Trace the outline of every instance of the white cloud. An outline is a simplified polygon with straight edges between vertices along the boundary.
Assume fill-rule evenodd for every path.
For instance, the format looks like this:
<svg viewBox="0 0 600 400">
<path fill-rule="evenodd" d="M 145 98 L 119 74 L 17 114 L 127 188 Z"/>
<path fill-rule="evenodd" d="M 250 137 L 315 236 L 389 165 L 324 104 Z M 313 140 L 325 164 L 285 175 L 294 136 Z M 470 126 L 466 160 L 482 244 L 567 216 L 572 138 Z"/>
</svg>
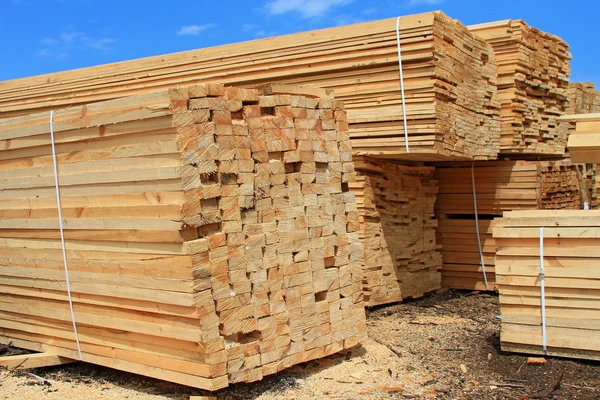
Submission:
<svg viewBox="0 0 600 400">
<path fill-rule="evenodd" d="M 37 52 L 38 57 L 50 57 L 58 59 L 63 59 L 67 57 L 70 52 L 84 48 L 98 50 L 104 50 L 108 49 L 108 45 L 117 41 L 117 39 L 105 36 L 95 37 L 76 30 L 71 26 L 67 26 L 57 37 L 45 37 L 40 40 L 40 44 L 44 47 Z"/>
<path fill-rule="evenodd" d="M 352 2 L 354 0 L 274 0 L 268 2 L 266 5 L 267 12 L 271 15 L 280 15 L 290 13 L 298 13 L 304 18 L 312 18 L 321 17 L 327 14 L 330 9 L 346 5 Z"/>
<path fill-rule="evenodd" d="M 61 33 L 60 38 L 64 43 L 71 43 L 77 39 L 86 37 L 86 35 L 81 32 L 77 32 L 69 29 L 70 30 L 64 31 L 66 32 Z"/>
<path fill-rule="evenodd" d="M 43 58 L 54 58 L 60 60 L 61 60 L 67 57 L 67 53 L 64 51 L 54 51 L 47 48 L 46 48 L 37 52 L 37 56 Z"/>
<path fill-rule="evenodd" d="M 106 49 L 108 44 L 110 44 L 116 42 L 116 39 L 112 38 L 90 38 L 86 36 L 86 37 L 82 38 L 82 40 L 88 48 L 89 47 L 95 49 Z"/>
<path fill-rule="evenodd" d="M 444 2 L 444 0 L 410 0 L 408 4 L 408 6 L 414 7 L 421 6 L 431 6 L 440 4 Z"/>
<path fill-rule="evenodd" d="M 182 26 L 178 32 L 177 31 L 177 35 L 199 35 L 201 32 L 213 27 L 215 25 L 213 24 L 207 24 L 205 25 L 194 25 Z"/>
</svg>

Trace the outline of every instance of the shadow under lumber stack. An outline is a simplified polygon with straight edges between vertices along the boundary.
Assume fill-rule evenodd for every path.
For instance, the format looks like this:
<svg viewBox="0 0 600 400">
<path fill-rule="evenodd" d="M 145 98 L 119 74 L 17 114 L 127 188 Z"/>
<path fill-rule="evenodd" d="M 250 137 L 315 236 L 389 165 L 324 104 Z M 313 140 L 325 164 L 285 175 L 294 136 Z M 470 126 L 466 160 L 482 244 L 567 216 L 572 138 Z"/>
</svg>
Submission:
<svg viewBox="0 0 600 400">
<path fill-rule="evenodd" d="M 490 46 L 483 40 L 470 33 L 463 25 L 440 12 L 432 12 L 399 18 L 409 140 L 412 153 L 406 155 L 400 90 L 395 18 L 222 46 L 117 63 L 4 82 L 0 82 L 0 118 L 106 100 L 186 84 L 212 82 L 247 87 L 268 83 L 280 83 L 306 85 L 335 90 L 336 98 L 346 104 L 353 148 L 363 154 L 380 157 L 420 159 L 429 161 L 437 159 L 495 159 L 499 151 L 500 105 L 496 95 L 497 66 Z"/>
<path fill-rule="evenodd" d="M 433 167 L 413 166 L 402 165 L 363 157 L 355 157 L 354 162 L 358 176 L 356 181 L 350 184 L 351 191 L 355 193 L 360 217 L 360 238 L 363 245 L 364 258 L 363 262 L 364 276 L 365 305 L 372 306 L 401 301 L 408 298 L 416 298 L 440 288 L 440 278 L 441 258 L 435 238 L 436 221 L 434 217 L 434 206 L 437 189 Z"/>
<path fill-rule="evenodd" d="M 557 118 L 566 113 L 568 105 L 567 90 L 570 67 L 569 45 L 558 37 L 529 26 L 523 20 L 506 20 L 470 26 L 469 30 L 492 45 L 498 65 L 498 93 L 501 104 L 501 154 L 524 157 L 536 155 L 562 157 L 567 139 L 567 125 L 559 122 Z"/>
<path fill-rule="evenodd" d="M 588 176 L 582 178 L 578 166 L 568 161 L 497 161 L 472 164 L 466 164 L 436 168 L 436 177 L 439 183 L 439 190 L 436 205 L 436 216 L 438 220 L 437 241 L 442 247 L 443 264 L 442 271 L 442 286 L 451 288 L 475 290 L 486 290 L 477 235 L 473 194 L 472 173 L 474 174 L 477 205 L 477 214 L 483 258 L 489 290 L 495 290 L 496 286 L 494 259 L 496 244 L 492 236 L 494 225 L 494 218 L 501 217 L 503 212 L 512 210 L 581 209 L 586 198 L 593 198 L 592 184 L 595 180 L 592 169 L 588 170 Z"/>
<path fill-rule="evenodd" d="M 547 355 L 600 361 L 600 210 L 560 211 L 518 211 L 505 213 L 503 218 L 497 220 L 493 235 L 497 243 L 496 266 L 500 296 L 500 308 L 502 320 L 501 337 L 502 350 L 542 355 L 544 338 L 542 328 L 545 322 L 546 330 Z M 540 252 L 544 257 L 544 294 L 542 298 L 540 271 Z M 543 227 L 543 248 L 540 244 L 540 227 Z"/>
<path fill-rule="evenodd" d="M 271 86 L 260 91 L 209 84 L 174 89 L 56 111 L 53 118 L 70 284 L 83 361 L 214 391 L 232 383 L 253 381 L 299 363 L 333 354 L 360 342 L 365 332 L 358 216 L 354 194 L 346 189 L 355 177 L 344 107 L 321 90 Z M 52 157 L 49 112 L 0 121 L 0 265 L 0 341 L 78 359 L 65 282 Z"/>
</svg>

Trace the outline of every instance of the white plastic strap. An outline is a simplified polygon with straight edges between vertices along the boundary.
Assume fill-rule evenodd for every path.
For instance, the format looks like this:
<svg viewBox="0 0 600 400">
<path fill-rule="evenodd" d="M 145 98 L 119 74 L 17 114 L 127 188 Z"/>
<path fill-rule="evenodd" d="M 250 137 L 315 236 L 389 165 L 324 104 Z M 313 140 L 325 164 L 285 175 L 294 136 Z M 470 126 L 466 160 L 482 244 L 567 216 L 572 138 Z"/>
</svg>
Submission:
<svg viewBox="0 0 600 400">
<path fill-rule="evenodd" d="M 406 154 L 410 153 L 409 142 L 408 138 L 407 115 L 406 110 L 405 95 L 403 75 L 402 59 L 401 55 L 400 32 L 400 21 L 401 17 L 397 17 L 396 26 L 397 50 L 398 55 L 399 73 L 400 81 L 401 97 L 403 116 L 403 124 L 404 130 L 405 142 Z"/>
<path fill-rule="evenodd" d="M 541 309 L 542 327 L 542 346 L 544 354 L 547 355 L 547 350 L 546 317 L 545 294 L 545 278 L 544 255 L 544 227 L 540 227 L 540 265 L 539 267 L 540 271 L 539 275 L 540 283 Z"/>
<path fill-rule="evenodd" d="M 63 225 L 61 201 L 59 187 L 55 141 L 53 123 L 53 109 L 50 113 L 50 128 L 51 142 L 53 161 L 56 195 L 58 212 L 59 226 L 61 239 L 62 251 L 65 275 L 67 291 L 73 328 L 78 352 L 79 359 L 82 360 L 82 353 L 76 323 L 69 278 L 67 258 Z"/>
<path fill-rule="evenodd" d="M 480 261 L 482 269 L 484 281 L 486 291 L 489 291 L 489 289 L 486 271 L 481 242 L 479 225 L 478 208 L 477 204 L 476 189 L 475 183 L 474 166 L 474 162 L 471 169 L 472 187 L 473 200 L 474 206 L 475 223 L 477 240 L 479 253 L 480 257 Z"/>
</svg>

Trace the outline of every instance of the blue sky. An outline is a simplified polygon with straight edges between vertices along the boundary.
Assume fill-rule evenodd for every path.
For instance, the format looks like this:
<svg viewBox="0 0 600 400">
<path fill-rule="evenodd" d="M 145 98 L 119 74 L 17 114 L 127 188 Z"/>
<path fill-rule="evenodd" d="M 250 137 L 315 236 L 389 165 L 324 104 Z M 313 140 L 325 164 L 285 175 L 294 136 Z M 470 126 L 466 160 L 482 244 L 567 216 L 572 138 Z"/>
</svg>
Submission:
<svg viewBox="0 0 600 400">
<path fill-rule="evenodd" d="M 533 26 L 561 37 L 571 45 L 572 59 L 572 81 L 593 81 L 600 87 L 600 43 L 597 27 L 600 0 L 574 0 L 570 2 L 554 0 L 463 0 L 269 0 L 241 1 L 189 0 L 0 0 L 0 81 L 21 77 L 173 52 L 327 27 L 430 11 L 439 9 L 466 25 L 510 18 L 523 19 Z"/>
</svg>

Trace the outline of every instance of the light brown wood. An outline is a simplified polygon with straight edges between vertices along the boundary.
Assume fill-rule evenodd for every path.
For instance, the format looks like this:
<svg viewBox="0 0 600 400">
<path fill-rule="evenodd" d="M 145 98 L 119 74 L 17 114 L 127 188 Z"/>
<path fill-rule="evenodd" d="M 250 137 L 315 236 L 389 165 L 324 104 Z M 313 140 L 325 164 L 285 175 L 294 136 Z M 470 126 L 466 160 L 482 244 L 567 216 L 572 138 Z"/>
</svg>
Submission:
<svg viewBox="0 0 600 400">
<path fill-rule="evenodd" d="M 440 288 L 440 277 L 441 257 L 435 238 L 436 221 L 433 214 L 433 205 L 436 199 L 437 183 L 432 176 L 435 170 L 431 167 L 402 165 L 397 163 L 384 162 L 364 157 L 355 157 L 354 161 L 359 180 L 351 184 L 351 191 L 356 194 L 360 224 L 360 234 L 364 255 L 363 267 L 364 275 L 365 305 L 372 306 L 400 301 L 410 298 L 416 298 Z"/>
<path fill-rule="evenodd" d="M 295 364 L 329 355 L 359 343 L 365 330 L 358 214 L 355 197 L 348 188 L 355 178 L 344 106 L 325 90 L 284 85 L 264 86 L 259 89 L 228 88 L 217 83 L 159 91 L 56 111 L 54 120 L 64 233 L 74 311 L 84 361 L 215 391 L 232 383 L 257 380 Z M 79 358 L 66 289 L 49 137 L 49 114 L 41 113 L 0 120 L 0 285 L 0 340 L 67 358 Z"/>
<path fill-rule="evenodd" d="M 600 91 L 596 89 L 594 83 L 588 82 L 571 82 L 567 90 L 567 94 L 569 99 L 569 104 L 565 115 L 596 113 L 600 112 Z"/>
<path fill-rule="evenodd" d="M 497 96 L 497 66 L 491 46 L 468 31 L 467 27 L 439 12 L 400 17 L 400 31 L 410 154 L 405 149 L 396 37 L 396 18 L 289 35 L 135 60 L 4 82 L 0 82 L 0 118 L 119 98 L 177 86 L 208 82 L 224 83 L 247 88 L 276 81 L 269 95 L 286 94 L 289 85 L 309 85 L 292 93 L 313 98 L 328 98 L 334 89 L 336 98 L 346 103 L 347 121 L 341 122 L 344 127 L 348 124 L 355 152 L 382 158 L 399 158 L 411 160 L 454 159 L 494 159 L 499 151 L 500 102 Z M 155 112 L 165 113 L 159 98 L 155 103 L 143 109 L 124 109 L 119 118 L 129 115 L 141 118 Z M 0 135 L 0 148 L 6 147 L 8 139 L 22 143 L 23 130 L 14 130 Z M 230 96 L 235 102 L 254 101 L 246 93 L 237 91 Z M 71 119 L 57 111 L 57 128 L 67 127 Z"/>
<path fill-rule="evenodd" d="M 571 159 L 575 162 L 582 163 L 600 163 L 600 113 L 593 113 L 591 114 L 581 114 L 565 116 L 564 120 L 572 122 L 575 126 L 569 137 L 567 145 Z"/>
<path fill-rule="evenodd" d="M 600 311 L 598 307 L 600 292 L 600 276 L 598 272 L 600 242 L 597 235 L 586 234 L 588 229 L 597 230 L 600 226 L 600 210 L 572 210 L 542 211 L 506 211 L 503 218 L 497 219 L 493 235 L 499 248 L 496 254 L 496 272 L 498 279 L 502 319 L 501 342 L 503 350 L 543 355 L 542 347 L 541 286 L 539 265 L 540 259 L 540 227 L 544 227 L 544 252 L 545 297 L 548 355 L 598 360 L 600 356 L 599 323 Z"/>
<path fill-rule="evenodd" d="M 496 61 L 498 65 L 498 94 L 501 104 L 501 154 L 510 156 L 547 155 L 563 156 L 567 138 L 567 124 L 556 119 L 567 112 L 568 105 L 567 90 L 570 71 L 568 44 L 557 36 L 543 32 L 528 25 L 523 20 L 504 20 L 495 22 L 470 26 L 469 30 L 485 40 L 494 48 Z"/>
<path fill-rule="evenodd" d="M 21 369 L 28 369 L 45 367 L 61 365 L 76 362 L 75 360 L 48 353 L 34 353 L 32 354 L 26 354 L 0 357 L 0 366 L 4 367 L 10 370 Z"/>
<path fill-rule="evenodd" d="M 438 220 L 437 241 L 442 247 L 443 266 L 442 271 L 442 286 L 458 289 L 486 290 L 482 265 L 477 239 L 471 171 L 473 167 L 477 200 L 477 212 L 483 258 L 489 290 L 496 290 L 495 264 L 496 242 L 492 236 L 492 232 L 495 226 L 494 219 L 501 216 L 504 211 L 535 209 L 582 209 L 584 201 L 592 204 L 596 203 L 596 193 L 593 189 L 595 178 L 594 168 L 581 171 L 581 167 L 567 160 L 561 161 L 497 161 L 463 164 L 439 165 L 436 171 L 436 177 L 439 183 L 439 191 L 435 207 Z"/>
</svg>

